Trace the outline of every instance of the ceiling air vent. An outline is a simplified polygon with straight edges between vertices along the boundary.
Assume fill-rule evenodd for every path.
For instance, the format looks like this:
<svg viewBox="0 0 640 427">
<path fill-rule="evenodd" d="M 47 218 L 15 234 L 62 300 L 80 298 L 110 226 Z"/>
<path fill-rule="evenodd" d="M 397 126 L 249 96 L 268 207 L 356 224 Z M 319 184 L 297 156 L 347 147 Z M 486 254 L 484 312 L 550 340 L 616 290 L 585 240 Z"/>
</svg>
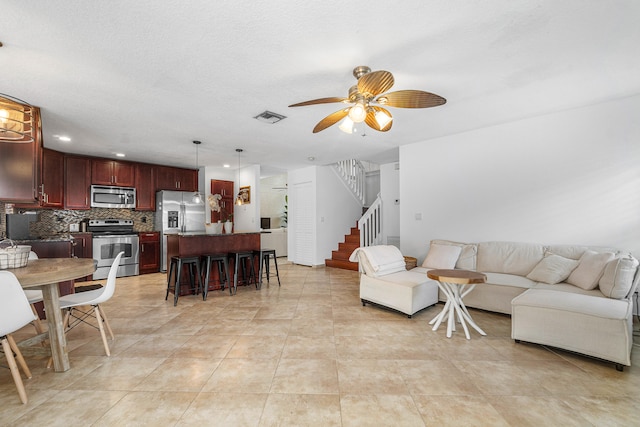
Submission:
<svg viewBox="0 0 640 427">
<path fill-rule="evenodd" d="M 286 118 L 286 116 L 268 111 L 264 111 L 264 112 L 254 117 L 256 119 L 263 122 L 271 124 L 274 124 Z"/>
</svg>

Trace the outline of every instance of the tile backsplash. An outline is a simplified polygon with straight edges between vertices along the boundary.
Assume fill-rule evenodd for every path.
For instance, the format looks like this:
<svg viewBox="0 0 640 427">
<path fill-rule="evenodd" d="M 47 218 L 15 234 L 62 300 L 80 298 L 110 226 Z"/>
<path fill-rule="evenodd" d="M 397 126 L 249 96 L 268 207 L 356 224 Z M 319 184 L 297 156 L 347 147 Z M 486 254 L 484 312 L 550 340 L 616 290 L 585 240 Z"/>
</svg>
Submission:
<svg viewBox="0 0 640 427">
<path fill-rule="evenodd" d="M 105 219 L 109 218 L 130 219 L 134 221 L 134 230 L 137 232 L 144 232 L 153 231 L 154 227 L 154 220 L 155 212 L 151 211 L 136 211 L 128 209 L 115 209 L 93 208 L 89 210 L 63 210 L 37 209 L 29 210 L 37 213 L 38 217 L 37 221 L 33 222 L 30 227 L 30 231 L 33 237 L 38 238 L 50 237 L 55 235 L 69 232 L 69 225 L 78 223 L 84 219 Z M 5 214 L 6 210 L 5 203 L 0 202 L 0 236 L 6 236 L 6 229 Z"/>
</svg>

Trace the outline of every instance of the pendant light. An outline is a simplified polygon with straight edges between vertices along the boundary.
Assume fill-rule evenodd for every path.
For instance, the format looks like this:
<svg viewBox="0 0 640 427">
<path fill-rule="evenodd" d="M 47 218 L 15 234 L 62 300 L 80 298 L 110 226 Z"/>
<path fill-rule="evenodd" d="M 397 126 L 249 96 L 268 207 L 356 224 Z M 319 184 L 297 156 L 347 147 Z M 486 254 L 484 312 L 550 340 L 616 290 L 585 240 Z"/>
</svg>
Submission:
<svg viewBox="0 0 640 427">
<path fill-rule="evenodd" d="M 200 194 L 199 189 L 192 197 L 192 202 L 197 204 L 201 204 L 203 201 L 202 195 Z M 201 141 L 193 141 L 193 143 L 196 147 L 196 162 L 195 167 L 197 171 L 198 169 L 198 147 L 201 143 Z"/>
<path fill-rule="evenodd" d="M 35 141 L 35 137 L 37 130 L 34 107 L 23 101 L 5 94 L 0 93 L 0 142 L 13 143 L 30 143 Z"/>
<path fill-rule="evenodd" d="M 237 205 L 241 205 L 243 204 L 243 200 L 241 196 L 240 187 L 240 155 L 243 151 L 244 150 L 239 148 L 235 150 L 238 154 L 238 188 L 239 190 L 236 199 L 235 204 Z"/>
</svg>

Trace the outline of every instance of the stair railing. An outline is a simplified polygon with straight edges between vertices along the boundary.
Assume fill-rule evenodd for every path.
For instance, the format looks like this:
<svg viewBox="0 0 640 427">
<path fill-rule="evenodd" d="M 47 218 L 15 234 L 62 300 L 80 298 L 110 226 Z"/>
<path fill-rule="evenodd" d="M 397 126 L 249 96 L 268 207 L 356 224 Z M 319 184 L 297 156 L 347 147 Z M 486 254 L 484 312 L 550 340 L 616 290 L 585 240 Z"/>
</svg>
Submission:
<svg viewBox="0 0 640 427">
<path fill-rule="evenodd" d="M 356 198 L 364 207 L 365 199 L 365 177 L 366 179 L 365 169 L 361 162 L 355 159 L 350 159 L 337 162 L 334 165 L 334 169 L 340 177 L 344 183 L 351 191 Z"/>
<path fill-rule="evenodd" d="M 379 192 L 376 199 L 372 204 L 358 222 L 358 228 L 360 231 L 360 243 L 361 247 L 379 245 L 383 243 L 382 226 L 382 201 Z"/>
</svg>

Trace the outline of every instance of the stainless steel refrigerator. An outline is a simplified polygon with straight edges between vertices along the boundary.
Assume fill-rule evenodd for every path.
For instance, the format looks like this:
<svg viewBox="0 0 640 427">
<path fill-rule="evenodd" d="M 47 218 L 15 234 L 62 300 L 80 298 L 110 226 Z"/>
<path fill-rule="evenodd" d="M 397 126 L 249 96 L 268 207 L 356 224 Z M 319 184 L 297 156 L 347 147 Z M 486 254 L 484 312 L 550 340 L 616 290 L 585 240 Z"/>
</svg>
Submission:
<svg viewBox="0 0 640 427">
<path fill-rule="evenodd" d="M 192 201 L 195 192 L 166 191 L 164 190 L 156 192 L 156 211 L 154 224 L 156 230 L 160 232 L 160 241 L 161 271 L 166 271 L 167 267 L 167 261 L 166 257 L 167 247 L 167 234 L 190 233 L 205 233 L 205 204 L 202 202 L 198 204 Z"/>
</svg>

